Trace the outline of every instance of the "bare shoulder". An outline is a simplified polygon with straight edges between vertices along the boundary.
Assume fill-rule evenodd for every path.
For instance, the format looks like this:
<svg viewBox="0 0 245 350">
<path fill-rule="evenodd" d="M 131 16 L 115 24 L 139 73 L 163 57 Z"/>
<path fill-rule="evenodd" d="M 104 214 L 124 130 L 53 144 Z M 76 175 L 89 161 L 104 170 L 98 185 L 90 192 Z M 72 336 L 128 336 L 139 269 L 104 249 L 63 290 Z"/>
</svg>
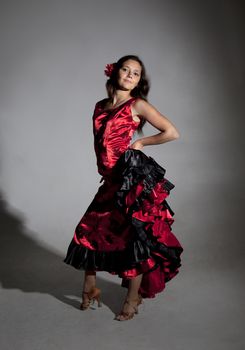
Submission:
<svg viewBox="0 0 245 350">
<path fill-rule="evenodd" d="M 143 117 L 139 111 L 143 108 L 140 108 L 141 102 L 141 101 L 145 102 L 144 100 L 138 97 L 133 101 L 133 103 L 131 105 L 132 118 L 135 120 L 133 121 L 140 122 L 141 118 Z"/>
<path fill-rule="evenodd" d="M 170 120 L 169 118 L 168 118 L 164 115 L 155 107 L 150 103 L 141 98 L 137 98 L 134 104 L 133 105 L 134 113 L 142 118 L 143 118 L 148 121 L 151 125 L 155 127 L 159 130 L 162 131 L 171 130 L 177 135 L 178 133 L 176 128 Z"/>
<path fill-rule="evenodd" d="M 142 98 L 138 97 L 136 99 L 135 97 L 134 104 L 136 106 L 143 106 L 149 104 L 149 102 L 148 102 Z"/>
<path fill-rule="evenodd" d="M 152 121 L 150 119 L 149 121 L 149 116 L 151 116 L 153 112 L 159 113 L 152 104 L 142 98 L 138 97 L 133 101 L 132 108 L 132 110 L 133 116 L 138 116 L 139 118 L 143 118 L 150 122 Z"/>
</svg>

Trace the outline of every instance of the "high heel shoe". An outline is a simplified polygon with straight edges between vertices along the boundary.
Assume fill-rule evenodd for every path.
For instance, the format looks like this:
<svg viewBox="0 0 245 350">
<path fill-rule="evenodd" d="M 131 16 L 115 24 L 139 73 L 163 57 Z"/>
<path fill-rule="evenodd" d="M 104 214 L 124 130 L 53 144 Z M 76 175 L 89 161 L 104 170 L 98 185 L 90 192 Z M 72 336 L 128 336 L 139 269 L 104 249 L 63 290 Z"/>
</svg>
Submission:
<svg viewBox="0 0 245 350">
<path fill-rule="evenodd" d="M 89 308 L 91 305 L 92 304 L 94 304 L 95 299 L 97 302 L 98 307 L 101 307 L 102 305 L 100 299 L 101 295 L 101 291 L 100 289 L 93 286 L 90 290 L 91 291 L 87 292 L 83 291 L 82 296 L 83 294 L 83 300 L 80 306 L 81 311 L 82 310 L 85 310 Z M 88 298 L 85 302 L 84 297 L 85 293 L 88 297 Z"/>
<path fill-rule="evenodd" d="M 116 320 L 121 321 L 129 320 L 133 318 L 135 314 L 138 314 L 138 306 L 143 303 L 143 299 L 141 295 L 139 295 L 137 299 L 131 299 L 133 300 L 126 299 L 126 302 L 125 300 L 124 305 L 127 304 L 135 311 L 130 312 L 130 311 L 127 312 L 122 310 L 115 318 Z M 134 305 L 133 305 L 129 302 L 137 302 L 135 307 Z M 123 319 L 121 317 L 122 315 Z"/>
</svg>

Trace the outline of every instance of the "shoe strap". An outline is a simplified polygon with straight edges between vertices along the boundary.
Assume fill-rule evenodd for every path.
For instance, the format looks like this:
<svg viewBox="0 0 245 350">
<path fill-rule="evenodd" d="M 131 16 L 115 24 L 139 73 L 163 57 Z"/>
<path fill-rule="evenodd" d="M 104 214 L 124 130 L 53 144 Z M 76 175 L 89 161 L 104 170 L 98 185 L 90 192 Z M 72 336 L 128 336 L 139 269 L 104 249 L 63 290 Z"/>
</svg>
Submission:
<svg viewBox="0 0 245 350">
<path fill-rule="evenodd" d="M 135 311 L 136 313 L 137 311 L 137 305 L 136 307 L 131 304 L 130 303 L 127 299 L 125 302 L 126 303 L 132 307 Z M 135 301 L 136 301 L 136 300 L 135 299 Z"/>
</svg>

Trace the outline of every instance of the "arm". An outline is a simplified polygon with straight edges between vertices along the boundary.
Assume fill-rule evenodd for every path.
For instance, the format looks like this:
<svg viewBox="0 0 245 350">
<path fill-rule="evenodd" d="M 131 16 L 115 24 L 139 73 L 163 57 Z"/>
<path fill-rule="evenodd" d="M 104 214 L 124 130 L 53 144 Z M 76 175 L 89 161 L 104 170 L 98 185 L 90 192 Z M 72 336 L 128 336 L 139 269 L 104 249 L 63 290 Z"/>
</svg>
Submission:
<svg viewBox="0 0 245 350">
<path fill-rule="evenodd" d="M 132 107 L 133 114 L 138 115 L 142 117 L 148 121 L 151 125 L 160 130 L 160 133 L 148 137 L 144 137 L 135 141 L 130 147 L 136 149 L 141 149 L 147 145 L 153 145 L 160 144 L 174 140 L 180 137 L 179 133 L 173 124 L 164 116 L 153 106 L 149 103 L 141 99 L 137 99 Z"/>
</svg>

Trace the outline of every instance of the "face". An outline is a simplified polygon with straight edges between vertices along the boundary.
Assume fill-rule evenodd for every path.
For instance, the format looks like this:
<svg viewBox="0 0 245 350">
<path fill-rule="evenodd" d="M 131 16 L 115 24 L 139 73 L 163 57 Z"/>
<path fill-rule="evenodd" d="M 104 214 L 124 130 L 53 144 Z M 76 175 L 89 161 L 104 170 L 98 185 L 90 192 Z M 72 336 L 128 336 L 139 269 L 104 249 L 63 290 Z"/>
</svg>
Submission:
<svg viewBox="0 0 245 350">
<path fill-rule="evenodd" d="M 132 90 L 137 86 L 139 81 L 140 81 L 141 75 L 141 66 L 137 61 L 129 59 L 130 60 L 125 61 L 122 66 L 119 70 L 118 75 L 118 84 L 121 89 L 126 90 Z"/>
</svg>

